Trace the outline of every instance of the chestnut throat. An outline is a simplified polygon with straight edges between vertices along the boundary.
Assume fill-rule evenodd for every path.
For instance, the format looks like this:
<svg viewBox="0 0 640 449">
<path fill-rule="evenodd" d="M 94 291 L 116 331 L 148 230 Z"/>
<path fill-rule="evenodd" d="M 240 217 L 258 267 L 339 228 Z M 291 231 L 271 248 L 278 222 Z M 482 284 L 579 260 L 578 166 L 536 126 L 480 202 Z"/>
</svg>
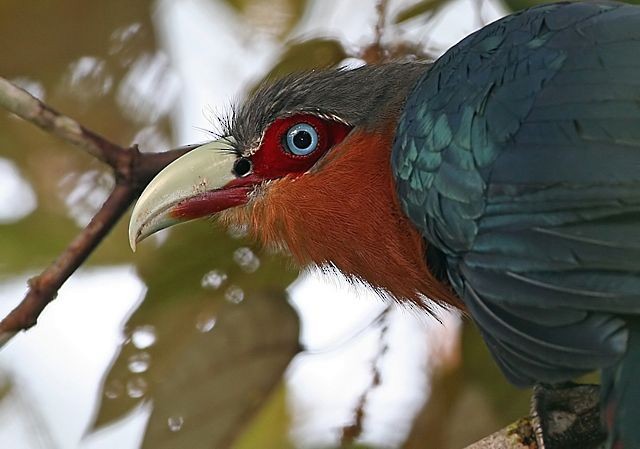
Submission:
<svg viewBox="0 0 640 449">
<path fill-rule="evenodd" d="M 270 183 L 244 207 L 229 211 L 222 219 L 226 221 L 247 223 L 252 235 L 269 247 L 284 248 L 290 252 L 295 262 L 302 267 L 309 265 L 334 267 L 351 280 L 365 282 L 383 296 L 390 296 L 399 301 L 429 309 L 430 303 L 423 301 L 423 295 L 438 303 L 459 306 L 459 302 L 448 286 L 439 281 L 428 268 L 425 260 L 426 248 L 421 236 L 401 210 L 391 170 L 390 159 L 394 126 L 389 125 L 386 129 L 370 132 L 355 130 L 339 145 L 332 149 L 315 170 L 297 178 L 284 178 Z"/>
</svg>

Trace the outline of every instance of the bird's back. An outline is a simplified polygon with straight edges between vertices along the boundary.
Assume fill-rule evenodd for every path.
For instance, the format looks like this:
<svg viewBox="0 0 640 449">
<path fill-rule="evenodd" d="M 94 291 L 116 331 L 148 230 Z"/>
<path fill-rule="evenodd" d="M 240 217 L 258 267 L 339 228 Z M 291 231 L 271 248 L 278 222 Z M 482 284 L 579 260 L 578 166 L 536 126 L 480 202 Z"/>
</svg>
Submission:
<svg viewBox="0 0 640 449">
<path fill-rule="evenodd" d="M 629 184 L 628 196 L 635 197 L 639 191 L 630 184 L 640 182 L 636 157 L 640 143 L 640 8 L 618 3 L 564 3 L 546 5 L 509 16 L 468 37 L 448 51 L 418 83 L 409 97 L 399 123 L 392 158 L 393 168 L 404 209 L 429 240 L 444 250 L 470 250 L 477 233 L 477 218 L 503 194 L 513 197 L 530 193 L 530 187 L 542 184 L 605 184 Z M 434 203 L 450 202 L 456 219 L 464 219 L 457 230 L 430 229 L 426 217 L 448 222 L 447 212 Z"/>
</svg>

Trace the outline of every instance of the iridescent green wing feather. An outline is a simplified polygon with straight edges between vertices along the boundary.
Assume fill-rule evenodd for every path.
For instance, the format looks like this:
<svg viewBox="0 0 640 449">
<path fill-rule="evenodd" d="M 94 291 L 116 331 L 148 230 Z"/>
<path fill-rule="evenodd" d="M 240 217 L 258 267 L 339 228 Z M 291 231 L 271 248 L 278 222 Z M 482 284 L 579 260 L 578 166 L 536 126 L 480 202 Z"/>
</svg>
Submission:
<svg viewBox="0 0 640 449">
<path fill-rule="evenodd" d="M 403 209 L 428 241 L 446 256 L 449 278 L 477 323 L 500 366 L 511 381 L 519 385 L 566 380 L 584 372 L 613 365 L 625 353 L 627 338 L 625 315 L 640 314 L 640 8 L 616 3 L 549 4 L 507 17 L 466 38 L 438 60 L 411 92 L 398 127 L 391 160 Z"/>
</svg>

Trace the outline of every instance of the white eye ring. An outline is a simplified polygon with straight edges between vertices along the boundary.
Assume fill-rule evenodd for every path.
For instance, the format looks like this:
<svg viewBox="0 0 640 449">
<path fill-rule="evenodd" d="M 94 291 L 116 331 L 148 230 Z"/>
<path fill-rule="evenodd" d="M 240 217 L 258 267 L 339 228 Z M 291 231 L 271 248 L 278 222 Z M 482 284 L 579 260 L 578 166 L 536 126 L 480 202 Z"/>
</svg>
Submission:
<svg viewBox="0 0 640 449">
<path fill-rule="evenodd" d="M 305 156 L 313 152 L 318 147 L 318 134 L 314 127 L 307 123 L 300 123 L 291 127 L 286 134 L 285 145 L 287 150 L 294 155 Z"/>
</svg>

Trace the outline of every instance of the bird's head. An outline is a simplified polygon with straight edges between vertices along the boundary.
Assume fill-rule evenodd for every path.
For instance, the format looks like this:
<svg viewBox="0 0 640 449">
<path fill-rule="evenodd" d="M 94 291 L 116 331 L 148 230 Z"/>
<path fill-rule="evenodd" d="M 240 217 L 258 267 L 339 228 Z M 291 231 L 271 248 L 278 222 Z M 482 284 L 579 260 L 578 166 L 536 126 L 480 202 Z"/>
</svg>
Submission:
<svg viewBox="0 0 640 449">
<path fill-rule="evenodd" d="M 439 301 L 452 302 L 449 290 L 434 278 L 425 263 L 425 243 L 400 209 L 390 165 L 390 157 L 395 128 L 407 94 L 418 78 L 429 67 L 419 63 L 397 63 L 349 70 L 326 70 L 291 76 L 262 87 L 237 108 L 226 123 L 222 138 L 194 149 L 165 168 L 145 189 L 133 211 L 129 234 L 132 247 L 156 231 L 181 222 L 216 215 L 226 224 L 246 224 L 251 234 L 267 246 L 288 251 L 300 266 L 313 265 L 336 268 L 350 279 L 364 281 L 378 291 L 398 299 L 422 304 L 421 293 Z"/>
</svg>

